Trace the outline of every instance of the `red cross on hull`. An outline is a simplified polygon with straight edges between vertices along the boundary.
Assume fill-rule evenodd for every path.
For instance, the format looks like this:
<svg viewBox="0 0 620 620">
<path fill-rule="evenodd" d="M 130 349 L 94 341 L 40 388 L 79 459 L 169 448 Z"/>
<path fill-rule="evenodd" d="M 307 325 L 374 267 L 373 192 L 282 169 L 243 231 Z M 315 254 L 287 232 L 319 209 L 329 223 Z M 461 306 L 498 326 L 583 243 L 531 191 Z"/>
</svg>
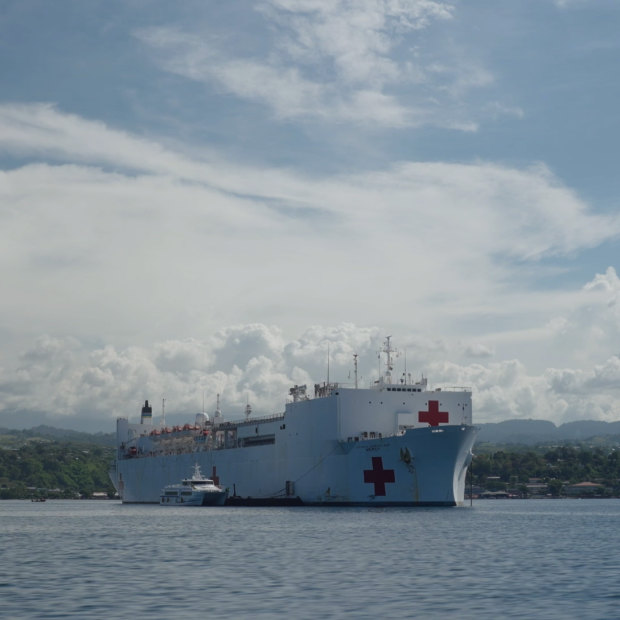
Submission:
<svg viewBox="0 0 620 620">
<path fill-rule="evenodd" d="M 386 496 L 386 490 L 385 483 L 395 483 L 395 474 L 394 470 L 387 470 L 383 469 L 382 457 L 372 457 L 372 470 L 364 470 L 364 482 L 374 484 L 374 496 Z"/>
<path fill-rule="evenodd" d="M 445 411 L 439 411 L 439 401 L 429 400 L 428 404 L 429 410 L 427 411 L 419 411 L 419 423 L 427 423 L 431 426 L 437 426 L 441 423 L 449 423 L 449 413 Z"/>
</svg>

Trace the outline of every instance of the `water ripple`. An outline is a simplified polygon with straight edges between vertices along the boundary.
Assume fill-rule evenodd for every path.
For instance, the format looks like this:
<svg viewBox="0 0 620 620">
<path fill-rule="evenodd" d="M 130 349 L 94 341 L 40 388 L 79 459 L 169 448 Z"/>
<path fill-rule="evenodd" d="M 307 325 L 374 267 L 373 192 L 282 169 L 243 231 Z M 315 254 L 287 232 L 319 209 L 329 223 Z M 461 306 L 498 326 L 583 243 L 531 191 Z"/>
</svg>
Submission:
<svg viewBox="0 0 620 620">
<path fill-rule="evenodd" d="M 0 502 L 0 539 L 3 561 L 0 567 L 3 618 L 199 618 L 286 618 L 379 618 L 617 618 L 617 588 L 620 500 L 551 501 L 478 501 L 473 508 L 445 509 L 200 508 L 124 506 L 117 502 L 50 501 L 45 504 L 15 501 Z"/>
</svg>

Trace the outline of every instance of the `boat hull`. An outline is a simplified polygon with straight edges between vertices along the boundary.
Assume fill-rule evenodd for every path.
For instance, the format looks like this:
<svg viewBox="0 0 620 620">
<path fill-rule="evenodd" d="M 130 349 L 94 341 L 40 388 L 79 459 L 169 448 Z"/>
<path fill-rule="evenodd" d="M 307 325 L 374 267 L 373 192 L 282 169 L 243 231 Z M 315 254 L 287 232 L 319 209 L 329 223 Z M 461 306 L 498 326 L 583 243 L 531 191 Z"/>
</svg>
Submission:
<svg viewBox="0 0 620 620">
<path fill-rule="evenodd" d="M 226 498 L 226 491 L 220 492 L 195 492 L 190 496 L 175 496 L 161 495 L 159 503 L 166 506 L 211 506 L 224 505 Z"/>
<path fill-rule="evenodd" d="M 111 477 L 124 503 L 160 503 L 161 488 L 179 479 L 195 462 L 229 494 L 227 502 L 233 505 L 250 505 L 298 504 L 328 506 L 454 506 L 463 503 L 466 474 L 477 429 L 470 425 L 443 425 L 439 427 L 414 428 L 394 436 L 360 441 L 326 440 L 315 442 L 306 450 L 295 449 L 285 443 L 198 451 L 178 454 L 162 454 L 118 459 Z"/>
</svg>

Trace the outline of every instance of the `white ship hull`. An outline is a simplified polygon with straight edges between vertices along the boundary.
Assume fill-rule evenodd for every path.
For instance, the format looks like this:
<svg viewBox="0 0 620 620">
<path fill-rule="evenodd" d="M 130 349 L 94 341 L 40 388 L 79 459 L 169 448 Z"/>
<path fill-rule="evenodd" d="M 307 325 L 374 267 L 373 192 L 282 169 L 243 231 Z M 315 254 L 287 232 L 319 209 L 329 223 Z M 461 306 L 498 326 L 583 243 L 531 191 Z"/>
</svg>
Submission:
<svg viewBox="0 0 620 620">
<path fill-rule="evenodd" d="M 407 430 L 403 435 L 363 441 L 324 441 L 315 454 L 300 455 L 277 444 L 216 450 L 202 450 L 187 453 L 155 455 L 117 460 L 113 478 L 124 503 L 159 503 L 161 487 L 176 480 L 196 462 L 210 476 L 219 480 L 219 486 L 228 490 L 229 498 L 240 503 L 273 503 L 296 500 L 306 505 L 453 506 L 463 503 L 466 475 L 476 431 L 471 425 L 447 425 Z"/>
</svg>

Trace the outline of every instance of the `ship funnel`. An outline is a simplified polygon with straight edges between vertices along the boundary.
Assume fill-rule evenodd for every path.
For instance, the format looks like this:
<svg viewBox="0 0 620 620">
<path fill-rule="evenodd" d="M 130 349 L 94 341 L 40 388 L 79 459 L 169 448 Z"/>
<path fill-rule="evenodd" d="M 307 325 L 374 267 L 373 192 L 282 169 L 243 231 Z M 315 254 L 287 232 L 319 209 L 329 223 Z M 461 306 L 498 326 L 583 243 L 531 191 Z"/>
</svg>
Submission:
<svg viewBox="0 0 620 620">
<path fill-rule="evenodd" d="M 145 400 L 145 404 L 142 408 L 141 415 L 141 424 L 152 424 L 152 408 L 149 404 L 148 400 Z"/>
</svg>

